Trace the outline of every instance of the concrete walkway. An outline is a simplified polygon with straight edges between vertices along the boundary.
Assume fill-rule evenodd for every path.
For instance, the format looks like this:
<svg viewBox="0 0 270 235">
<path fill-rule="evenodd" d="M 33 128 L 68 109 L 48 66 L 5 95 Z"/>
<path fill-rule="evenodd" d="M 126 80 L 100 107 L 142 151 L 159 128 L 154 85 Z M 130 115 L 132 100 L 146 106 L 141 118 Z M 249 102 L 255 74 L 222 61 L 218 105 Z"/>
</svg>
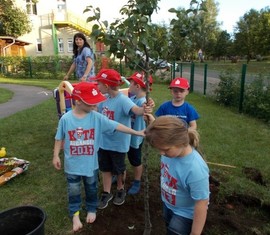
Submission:
<svg viewBox="0 0 270 235">
<path fill-rule="evenodd" d="M 43 88 L 32 86 L 17 85 L 11 84 L 1 84 L 0 82 L 0 88 L 11 90 L 14 94 L 12 98 L 12 99 L 5 103 L 0 104 L 0 119 L 7 117 L 18 112 L 32 107 L 50 98 L 52 98 L 52 91 Z"/>
</svg>

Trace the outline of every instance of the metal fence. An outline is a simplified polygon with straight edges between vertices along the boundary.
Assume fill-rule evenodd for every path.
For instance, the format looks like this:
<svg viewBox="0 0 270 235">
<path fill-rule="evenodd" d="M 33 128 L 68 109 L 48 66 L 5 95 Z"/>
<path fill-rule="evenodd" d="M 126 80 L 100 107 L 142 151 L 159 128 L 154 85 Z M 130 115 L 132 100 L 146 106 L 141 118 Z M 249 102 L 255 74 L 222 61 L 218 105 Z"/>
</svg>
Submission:
<svg viewBox="0 0 270 235">
<path fill-rule="evenodd" d="M 229 63 L 225 64 L 220 63 L 216 64 L 198 63 L 178 63 L 177 69 L 173 68 L 171 70 L 171 79 L 178 77 L 183 77 L 187 78 L 190 82 L 190 92 L 194 91 L 200 93 L 204 95 L 211 96 L 215 95 L 215 91 L 219 84 L 220 80 L 220 76 L 224 73 L 229 71 L 237 77 L 239 78 L 240 93 L 239 94 L 239 112 L 242 112 L 244 99 L 245 86 L 259 78 L 264 79 L 265 85 L 269 87 L 270 75 L 270 66 L 260 67 L 259 69 L 255 70 L 256 65 L 248 65 L 244 63 L 233 67 Z"/>
</svg>

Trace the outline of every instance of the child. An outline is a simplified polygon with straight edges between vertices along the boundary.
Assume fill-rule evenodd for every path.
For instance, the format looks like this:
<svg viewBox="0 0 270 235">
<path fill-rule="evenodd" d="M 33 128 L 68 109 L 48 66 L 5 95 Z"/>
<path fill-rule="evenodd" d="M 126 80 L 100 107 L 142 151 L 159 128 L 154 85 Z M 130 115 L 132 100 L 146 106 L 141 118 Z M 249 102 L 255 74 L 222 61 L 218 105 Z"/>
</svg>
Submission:
<svg viewBox="0 0 270 235">
<path fill-rule="evenodd" d="M 100 148 L 98 152 L 99 168 L 102 173 L 103 191 L 100 198 L 98 208 L 103 209 L 107 207 L 110 200 L 113 200 L 114 205 L 122 205 L 125 201 L 126 193 L 124 187 L 126 167 L 125 162 L 125 154 L 128 152 L 130 144 L 130 136 L 122 133 L 116 132 L 111 134 L 103 133 Z M 137 115 L 143 115 L 145 110 L 149 112 L 152 111 L 151 107 L 139 107 L 132 102 L 129 97 L 120 92 L 119 88 L 123 83 L 120 74 L 116 71 L 112 69 L 102 69 L 95 78 L 98 83 L 98 87 L 102 94 L 107 94 L 107 100 L 98 106 L 98 111 L 109 118 L 129 127 L 131 126 L 131 112 Z M 117 175 L 117 191 L 115 197 L 113 198 L 113 194 L 111 193 L 112 175 Z"/>
<path fill-rule="evenodd" d="M 87 82 L 82 82 L 76 85 L 72 93 L 72 97 L 75 103 L 74 109 L 64 114 L 59 121 L 57 132 L 55 137 L 55 141 L 53 161 L 53 165 L 58 170 L 62 169 L 59 154 L 64 141 L 64 165 L 68 187 L 69 213 L 73 220 L 73 231 L 77 231 L 82 228 L 82 224 L 80 220 L 79 213 L 81 206 L 81 181 L 83 181 L 85 192 L 85 197 L 87 214 L 86 223 L 92 223 L 96 220 L 97 194 L 98 164 L 97 155 L 97 151 L 99 147 L 103 133 L 113 134 L 116 130 L 131 134 L 145 135 L 141 132 L 135 131 L 116 122 L 95 111 L 97 104 L 106 100 L 106 97 L 101 94 L 95 84 Z"/>
<path fill-rule="evenodd" d="M 143 168 L 141 161 L 141 151 L 143 143 L 143 137 L 136 136 L 131 136 L 131 140 L 130 147 L 128 153 L 128 158 L 130 163 L 134 168 L 134 180 L 132 184 L 127 193 L 131 195 L 139 194 L 141 183 L 141 179 Z M 128 78 L 129 82 L 130 80 L 129 93 L 133 95 L 130 99 L 137 105 L 141 108 L 146 101 L 146 86 L 145 75 L 137 72 L 135 72 L 132 76 Z M 132 129 L 137 130 L 142 130 L 146 128 L 145 122 L 143 116 L 138 116 L 132 113 L 131 120 L 131 125 Z M 149 75 L 149 87 L 152 85 L 153 81 L 152 77 Z"/>
<path fill-rule="evenodd" d="M 167 234 L 179 234 L 184 235 L 197 234 L 201 234 L 206 220 L 209 197 L 209 170 L 207 165 L 200 154 L 196 151 L 199 141 L 199 137 L 196 130 L 188 129 L 182 119 L 172 116 L 160 116 L 148 126 L 145 133 L 146 139 L 152 147 L 156 148 L 161 153 L 161 195 L 163 203 L 163 214 L 167 229 Z M 149 115 L 153 119 L 153 115 Z"/>
<path fill-rule="evenodd" d="M 197 112 L 194 107 L 184 100 L 189 93 L 189 90 L 190 86 L 188 81 L 184 78 L 174 78 L 170 84 L 169 88 L 171 91 L 172 97 L 173 97 L 171 101 L 167 101 L 160 106 L 155 113 L 155 116 L 160 117 L 158 116 L 167 115 L 172 115 L 177 117 L 185 121 L 190 129 L 197 129 L 197 124 L 196 120 L 200 118 Z"/>
</svg>

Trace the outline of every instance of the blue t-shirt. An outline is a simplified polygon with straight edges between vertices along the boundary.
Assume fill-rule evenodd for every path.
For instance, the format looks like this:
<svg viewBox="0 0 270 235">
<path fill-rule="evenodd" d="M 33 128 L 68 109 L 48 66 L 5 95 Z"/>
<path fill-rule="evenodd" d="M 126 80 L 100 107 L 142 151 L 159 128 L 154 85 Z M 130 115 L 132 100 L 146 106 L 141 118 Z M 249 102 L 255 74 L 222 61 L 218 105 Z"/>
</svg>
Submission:
<svg viewBox="0 0 270 235">
<path fill-rule="evenodd" d="M 188 103 L 189 102 L 185 102 L 180 106 L 178 107 L 173 105 L 172 102 L 173 101 L 166 101 L 161 105 L 155 113 L 155 116 L 160 117 L 158 116 L 169 115 L 175 116 L 183 120 L 189 125 L 190 122 L 195 120 L 199 119 L 199 115 L 193 106 Z"/>
<path fill-rule="evenodd" d="M 93 111 L 89 113 L 83 118 L 78 118 L 73 115 L 73 111 L 69 111 L 63 115 L 59 121 L 58 126 L 57 132 L 55 136 L 55 140 L 64 140 L 64 168 L 66 173 L 71 174 L 85 176 L 89 177 L 93 176 L 93 171 L 98 169 L 98 161 L 97 152 L 99 148 L 103 132 L 104 133 L 113 133 L 118 125 L 119 123 L 111 120 L 97 112 Z"/>
<path fill-rule="evenodd" d="M 87 57 L 91 58 L 92 62 L 92 66 L 90 71 L 88 75 L 87 76 L 87 81 L 90 78 L 95 76 L 95 68 L 94 64 L 95 62 L 93 50 L 87 47 L 84 47 L 80 54 L 79 53 L 75 59 L 74 57 L 74 61 L 76 65 L 76 75 L 78 79 L 82 77 L 83 77 L 84 74 L 88 64 L 86 60 Z"/>
<path fill-rule="evenodd" d="M 108 117 L 109 119 L 114 120 L 128 127 L 131 127 L 131 115 L 130 111 L 135 104 L 131 101 L 129 97 L 120 92 L 116 95 L 118 96 L 112 97 L 108 96 L 106 100 L 98 105 L 98 111 L 102 114 Z M 130 144 L 131 135 L 117 131 L 113 133 L 103 133 L 100 146 L 102 149 L 120 152 L 120 153 L 124 153 L 128 152 Z"/>
<path fill-rule="evenodd" d="M 182 216 L 186 218 L 193 219 L 194 210 L 195 202 L 198 200 L 204 200 L 209 199 L 210 192 L 209 189 L 209 169 L 206 163 L 199 153 L 194 149 L 191 153 L 183 157 L 170 158 L 165 156 L 161 156 L 161 192 L 162 200 L 168 208 L 172 210 L 176 215 Z"/>
<path fill-rule="evenodd" d="M 132 113 L 131 118 L 131 128 L 138 131 L 143 130 L 147 127 L 146 126 L 143 116 L 139 116 Z M 136 149 L 138 149 L 140 144 L 142 143 L 144 138 L 140 136 L 131 135 L 131 141 L 130 146 Z M 137 106 L 142 107 L 145 102 L 146 102 L 146 98 L 144 97 L 138 98 L 137 100 L 136 96 L 133 96 L 130 98 Z"/>
</svg>

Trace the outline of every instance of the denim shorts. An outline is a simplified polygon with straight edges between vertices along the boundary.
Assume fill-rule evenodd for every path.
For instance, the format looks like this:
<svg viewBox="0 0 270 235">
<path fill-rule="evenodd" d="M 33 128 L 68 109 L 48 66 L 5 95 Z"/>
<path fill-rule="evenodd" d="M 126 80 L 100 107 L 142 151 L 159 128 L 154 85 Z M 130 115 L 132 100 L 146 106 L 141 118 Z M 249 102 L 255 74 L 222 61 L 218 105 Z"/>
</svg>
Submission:
<svg viewBox="0 0 270 235">
<path fill-rule="evenodd" d="M 114 175 L 120 175 L 124 173 L 126 169 L 125 158 L 125 153 L 116 152 L 116 151 L 105 150 L 100 148 L 98 151 L 98 157 L 99 167 L 100 171 L 105 172 L 110 172 Z"/>
<path fill-rule="evenodd" d="M 131 165 L 135 167 L 140 166 L 142 164 L 141 161 L 142 154 L 141 151 L 143 143 L 141 144 L 140 145 L 138 149 L 131 147 L 130 148 L 128 154 L 128 158 Z"/>
<path fill-rule="evenodd" d="M 173 213 L 173 211 L 166 207 L 166 206 L 163 202 L 163 216 L 166 224 L 167 230 L 167 235 L 189 235 L 191 231 L 193 220 L 191 219 L 180 216 Z"/>
</svg>

